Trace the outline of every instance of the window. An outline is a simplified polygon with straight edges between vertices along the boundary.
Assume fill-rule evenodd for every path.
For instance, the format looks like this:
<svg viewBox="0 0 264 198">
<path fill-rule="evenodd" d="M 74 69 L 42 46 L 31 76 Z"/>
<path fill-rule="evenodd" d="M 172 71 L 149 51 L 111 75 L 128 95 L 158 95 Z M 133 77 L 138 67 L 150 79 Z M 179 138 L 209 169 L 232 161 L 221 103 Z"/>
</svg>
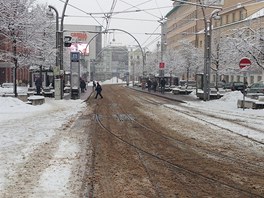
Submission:
<svg viewBox="0 0 264 198">
<path fill-rule="evenodd" d="M 232 13 L 232 22 L 235 22 L 236 21 L 235 17 L 235 13 Z"/>
<path fill-rule="evenodd" d="M 250 84 L 254 83 L 254 76 L 250 76 Z"/>
<path fill-rule="evenodd" d="M 257 79 L 259 81 L 263 80 L 262 79 L 262 76 L 258 76 Z"/>
<path fill-rule="evenodd" d="M 203 41 L 200 41 L 199 45 L 200 47 L 200 49 L 203 45 Z"/>
<path fill-rule="evenodd" d="M 239 19 L 242 20 L 243 20 L 244 16 L 243 15 L 243 11 L 240 11 L 239 14 L 240 15 Z"/>
<path fill-rule="evenodd" d="M 226 24 L 230 23 L 229 22 L 229 15 L 226 15 Z"/>
</svg>

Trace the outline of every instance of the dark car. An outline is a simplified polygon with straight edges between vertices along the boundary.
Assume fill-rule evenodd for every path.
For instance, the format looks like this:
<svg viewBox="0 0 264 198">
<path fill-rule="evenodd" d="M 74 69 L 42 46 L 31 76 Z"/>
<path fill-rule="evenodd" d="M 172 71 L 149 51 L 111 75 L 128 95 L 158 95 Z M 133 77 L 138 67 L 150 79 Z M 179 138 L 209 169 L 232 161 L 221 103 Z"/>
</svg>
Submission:
<svg viewBox="0 0 264 198">
<path fill-rule="evenodd" d="M 230 82 L 226 83 L 225 83 L 223 87 L 225 89 L 232 89 L 232 83 Z"/>
<path fill-rule="evenodd" d="M 246 86 L 245 86 L 243 82 L 227 82 L 229 83 L 225 83 L 223 87 L 225 89 L 231 89 L 233 91 L 241 91 L 243 94 L 244 90 L 248 87 Z"/>
<path fill-rule="evenodd" d="M 250 88 L 247 89 L 247 93 L 250 94 L 264 94 L 264 81 L 260 81 L 256 83 L 254 83 L 248 87 Z"/>
<path fill-rule="evenodd" d="M 231 85 L 231 90 L 234 91 L 238 90 L 239 91 L 243 91 L 245 88 L 245 86 L 243 82 L 232 82 Z"/>
</svg>

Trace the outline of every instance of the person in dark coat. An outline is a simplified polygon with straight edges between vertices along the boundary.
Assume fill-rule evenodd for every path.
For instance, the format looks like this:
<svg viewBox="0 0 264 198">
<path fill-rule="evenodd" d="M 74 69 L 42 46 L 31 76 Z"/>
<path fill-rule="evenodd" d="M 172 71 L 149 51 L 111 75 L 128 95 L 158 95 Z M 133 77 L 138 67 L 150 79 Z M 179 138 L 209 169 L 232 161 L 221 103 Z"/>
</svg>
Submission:
<svg viewBox="0 0 264 198">
<path fill-rule="evenodd" d="M 96 85 L 95 81 L 93 81 L 93 91 L 95 91 Z"/>
<path fill-rule="evenodd" d="M 157 81 L 158 80 L 154 79 L 153 84 L 153 91 L 156 92 L 157 85 Z"/>
<path fill-rule="evenodd" d="M 36 89 L 37 93 L 37 95 L 40 95 L 42 84 L 41 78 L 39 77 L 38 77 L 35 82 Z"/>
<path fill-rule="evenodd" d="M 80 85 L 81 91 L 83 94 L 86 89 L 86 84 L 84 80 L 82 79 L 80 79 Z"/>
<path fill-rule="evenodd" d="M 164 78 L 162 78 L 160 82 L 161 89 L 161 93 L 164 94 L 165 90 L 165 88 L 166 82 Z"/>
<path fill-rule="evenodd" d="M 97 91 L 95 98 L 96 100 L 99 94 L 102 100 L 103 96 L 101 94 L 102 88 L 100 84 L 99 83 L 98 81 L 95 89 L 96 93 Z"/>
<path fill-rule="evenodd" d="M 149 93 L 151 90 L 152 82 L 149 78 L 147 81 L 148 89 Z"/>
</svg>

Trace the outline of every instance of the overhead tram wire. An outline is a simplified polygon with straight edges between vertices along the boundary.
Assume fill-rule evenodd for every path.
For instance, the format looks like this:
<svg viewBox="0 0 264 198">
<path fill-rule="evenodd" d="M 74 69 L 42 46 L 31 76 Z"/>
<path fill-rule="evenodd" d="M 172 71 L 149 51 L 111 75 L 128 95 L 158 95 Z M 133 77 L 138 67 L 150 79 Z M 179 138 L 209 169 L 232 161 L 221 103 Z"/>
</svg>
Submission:
<svg viewBox="0 0 264 198">
<path fill-rule="evenodd" d="M 112 16 L 112 20 L 121 20 L 134 21 L 138 21 L 145 22 L 143 21 L 148 22 L 152 22 L 154 23 L 155 22 L 156 24 L 157 20 L 145 19 L 141 19 L 129 18 L 113 17 Z M 70 17 L 75 18 L 73 17 L 80 18 L 91 18 L 90 14 L 89 16 L 73 15 L 67 15 L 65 16 Z M 105 17 L 92 17 L 95 18 L 99 18 L 103 19 Z"/>
<path fill-rule="evenodd" d="M 109 14 L 105 14 L 106 26 L 105 30 L 107 31 L 109 28 L 111 20 L 112 15 L 114 11 L 117 1 L 118 0 L 113 0 Z"/>
<path fill-rule="evenodd" d="M 92 16 L 92 14 L 88 13 L 81 9 L 69 3 L 68 2 L 68 6 L 69 6 L 79 11 L 91 16 L 91 18 L 93 18 L 102 28 L 103 26 L 97 19 Z M 63 0 L 59 0 L 59 1 L 64 2 Z M 69 15 L 65 15 L 65 17 L 67 16 Z"/>
<path fill-rule="evenodd" d="M 142 11 L 156 18 L 160 18 L 159 17 L 151 13 L 144 10 Z M 121 2 L 126 3 L 126 4 L 131 6 L 136 7 L 134 6 L 133 5 L 126 2 L 122 0 L 120 0 Z M 138 8 L 137 5 L 136 8 Z M 142 5 L 141 3 L 140 5 Z"/>
<path fill-rule="evenodd" d="M 158 0 L 155 0 L 156 6 L 159 7 L 157 1 Z M 160 15 L 163 17 L 161 10 L 159 8 Z"/>
<path fill-rule="evenodd" d="M 130 6 L 132 7 L 126 9 L 123 11 L 130 11 L 131 8 L 134 8 L 139 9 L 138 6 L 140 6 L 151 1 L 152 0 L 149 0 L 145 2 L 135 5 L 135 6 L 131 4 L 128 4 L 127 2 L 120 0 L 122 2 L 129 5 Z"/>
<path fill-rule="evenodd" d="M 96 0 L 96 2 L 102 12 L 103 12 L 103 10 L 101 6 L 98 1 L 99 0 Z"/>
<path fill-rule="evenodd" d="M 157 28 L 156 26 L 156 28 L 150 35 L 143 43 L 143 46 L 151 37 L 151 36 L 156 34 L 156 32 L 160 26 L 160 23 Z"/>
<path fill-rule="evenodd" d="M 156 38 L 146 45 L 146 47 L 152 46 L 152 45 L 156 43 L 160 40 L 161 36 L 157 36 Z"/>
<path fill-rule="evenodd" d="M 156 18 L 160 19 L 159 17 L 152 14 L 146 11 L 151 10 L 153 10 L 167 8 L 172 7 L 170 6 L 158 7 L 154 8 L 133 10 L 127 10 L 116 12 L 113 11 L 114 6 L 115 8 L 116 2 L 117 1 L 113 0 L 112 8 L 110 9 L 112 9 L 111 12 L 106 12 L 107 14 L 111 14 L 111 19 L 113 19 L 112 15 L 115 14 L 129 13 L 136 12 L 144 12 Z M 79 11 L 88 15 L 92 18 L 102 27 L 105 27 L 95 18 L 99 18 L 92 15 L 98 15 L 102 14 L 102 15 L 106 13 L 88 13 L 85 11 L 71 4 L 69 4 L 67 5 Z M 119 0 L 127 4 L 132 6 L 133 8 L 136 7 L 128 3 L 123 1 L 124 0 Z M 146 1 L 146 2 L 139 4 L 140 5 L 144 4 L 150 1 Z M 145 21 L 146 20 L 140 19 L 137 20 L 141 21 Z M 151 38 L 149 38 L 143 43 L 145 43 Z M 74 16 L 67 15 L 65 16 L 72 17 Z M 64 1 L 62 0 L 58 0 L 60 1 L 64 3 Z M 137 34 L 141 34 L 139 33 L 134 33 Z M 155 32 L 158 28 L 156 28 Z M 100 17 L 103 18 L 105 17 Z M 135 20 L 137 19 L 132 19 Z"/>
</svg>

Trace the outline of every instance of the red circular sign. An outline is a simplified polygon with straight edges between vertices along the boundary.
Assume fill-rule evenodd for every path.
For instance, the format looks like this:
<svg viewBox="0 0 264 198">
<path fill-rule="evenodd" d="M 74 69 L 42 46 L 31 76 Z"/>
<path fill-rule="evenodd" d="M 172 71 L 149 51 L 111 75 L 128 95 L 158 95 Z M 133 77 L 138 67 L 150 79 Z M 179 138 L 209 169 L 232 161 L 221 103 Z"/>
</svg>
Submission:
<svg viewBox="0 0 264 198">
<path fill-rule="evenodd" d="M 165 65 L 165 63 L 164 62 L 160 62 L 159 64 L 159 68 L 162 69 L 164 69 Z"/>
<path fill-rule="evenodd" d="M 240 70 L 241 69 L 242 69 L 247 66 L 250 66 L 251 64 L 251 63 L 250 59 L 246 58 L 242 58 L 239 63 Z"/>
</svg>

